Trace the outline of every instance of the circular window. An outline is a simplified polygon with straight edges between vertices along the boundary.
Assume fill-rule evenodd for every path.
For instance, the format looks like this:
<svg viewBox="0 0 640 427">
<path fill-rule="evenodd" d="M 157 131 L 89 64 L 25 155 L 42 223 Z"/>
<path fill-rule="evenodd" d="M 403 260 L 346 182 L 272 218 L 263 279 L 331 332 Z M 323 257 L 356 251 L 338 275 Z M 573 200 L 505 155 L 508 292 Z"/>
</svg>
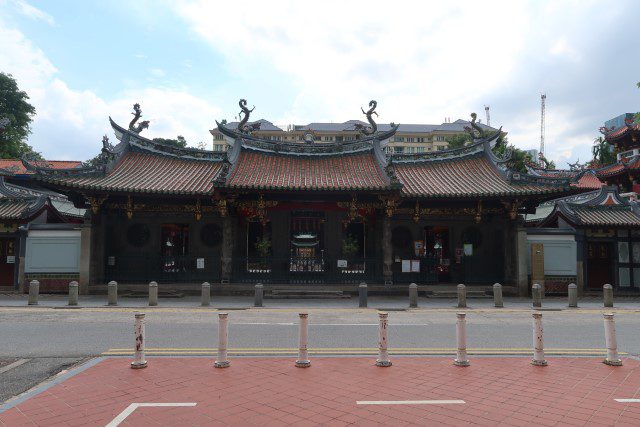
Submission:
<svg viewBox="0 0 640 427">
<path fill-rule="evenodd" d="M 200 233 L 200 237 L 203 244 L 208 247 L 215 247 L 221 244 L 222 240 L 222 231 L 219 225 L 215 224 L 208 224 L 203 226 Z"/>
<path fill-rule="evenodd" d="M 130 245 L 136 247 L 141 247 L 145 245 L 149 241 L 150 235 L 149 227 L 145 224 L 137 223 L 130 226 L 127 231 L 127 240 Z"/>
</svg>

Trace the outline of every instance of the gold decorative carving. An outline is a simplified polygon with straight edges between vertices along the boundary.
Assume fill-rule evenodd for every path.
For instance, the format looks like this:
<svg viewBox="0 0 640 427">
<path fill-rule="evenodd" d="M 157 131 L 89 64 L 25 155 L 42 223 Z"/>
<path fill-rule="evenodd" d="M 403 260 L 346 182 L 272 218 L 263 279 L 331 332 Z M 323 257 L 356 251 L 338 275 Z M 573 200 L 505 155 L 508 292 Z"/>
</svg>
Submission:
<svg viewBox="0 0 640 427">
<path fill-rule="evenodd" d="M 398 204 L 398 197 L 396 196 L 389 196 L 387 197 L 383 196 L 379 196 L 379 197 L 382 202 L 384 212 L 387 217 L 390 218 L 393 216 L 395 211 Z"/>
<path fill-rule="evenodd" d="M 482 212 L 483 214 L 482 205 L 482 200 L 478 200 L 477 208 L 476 209 L 476 213 L 474 218 L 476 223 L 478 224 L 481 222 L 482 218 Z"/>
<path fill-rule="evenodd" d="M 132 219 L 134 207 L 133 200 L 131 195 L 128 195 L 127 197 L 126 212 L 127 217 L 130 221 Z"/>
<path fill-rule="evenodd" d="M 88 196 L 87 198 L 91 207 L 91 210 L 93 214 L 98 214 L 101 206 L 103 203 L 108 197 L 108 195 L 97 197 L 92 196 Z"/>
<path fill-rule="evenodd" d="M 198 198 L 196 202 L 196 204 L 194 208 L 195 218 L 198 221 L 200 221 L 202 217 L 202 211 L 201 200 Z"/>
</svg>

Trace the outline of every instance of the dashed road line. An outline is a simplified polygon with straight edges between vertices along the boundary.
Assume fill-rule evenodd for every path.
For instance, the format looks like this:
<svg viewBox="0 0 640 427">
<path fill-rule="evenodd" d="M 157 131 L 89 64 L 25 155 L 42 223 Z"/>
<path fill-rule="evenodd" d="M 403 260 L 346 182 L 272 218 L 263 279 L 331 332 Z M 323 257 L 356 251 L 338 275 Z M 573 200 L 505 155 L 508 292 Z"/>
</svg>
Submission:
<svg viewBox="0 0 640 427">
<path fill-rule="evenodd" d="M 196 403 L 191 402 L 189 403 L 132 403 L 109 423 L 105 427 L 116 427 L 122 423 L 126 418 L 138 408 L 143 407 L 191 407 L 196 406 Z"/>
<path fill-rule="evenodd" d="M 356 405 L 419 405 L 426 404 L 433 405 L 456 404 L 462 404 L 467 403 L 463 400 L 420 400 L 410 401 L 356 401 Z"/>
<path fill-rule="evenodd" d="M 12 363 L 1 368 L 0 369 L 0 374 L 4 373 L 10 370 L 22 365 L 32 359 L 20 359 Z"/>
</svg>

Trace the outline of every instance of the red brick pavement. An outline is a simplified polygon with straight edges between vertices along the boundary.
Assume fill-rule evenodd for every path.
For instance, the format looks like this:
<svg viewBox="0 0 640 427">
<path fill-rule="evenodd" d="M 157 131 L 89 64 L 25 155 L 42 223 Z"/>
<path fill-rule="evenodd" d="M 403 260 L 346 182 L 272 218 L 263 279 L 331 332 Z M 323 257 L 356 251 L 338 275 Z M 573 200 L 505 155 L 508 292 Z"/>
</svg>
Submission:
<svg viewBox="0 0 640 427">
<path fill-rule="evenodd" d="M 296 369 L 291 358 L 235 358 L 228 369 L 215 369 L 211 358 L 150 358 L 148 369 L 130 370 L 127 358 L 107 359 L 0 414 L 0 424 L 9 426 L 30 425 L 105 425 L 132 403 L 155 402 L 197 402 L 196 407 L 156 408 L 138 408 L 121 425 L 149 426 L 162 425 L 274 425 L 437 425 L 605 425 L 640 426 L 640 403 L 617 403 L 614 398 L 640 398 L 640 362 L 627 358 L 623 367 L 605 366 L 598 358 L 549 358 L 549 367 L 534 367 L 523 357 L 473 358 L 470 368 L 455 367 L 449 358 L 419 357 L 395 358 L 391 368 L 374 367 L 372 358 L 326 357 L 313 359 L 310 369 Z M 446 400 L 461 399 L 466 404 L 446 405 L 408 405 L 368 406 L 356 405 L 357 400 Z"/>
</svg>

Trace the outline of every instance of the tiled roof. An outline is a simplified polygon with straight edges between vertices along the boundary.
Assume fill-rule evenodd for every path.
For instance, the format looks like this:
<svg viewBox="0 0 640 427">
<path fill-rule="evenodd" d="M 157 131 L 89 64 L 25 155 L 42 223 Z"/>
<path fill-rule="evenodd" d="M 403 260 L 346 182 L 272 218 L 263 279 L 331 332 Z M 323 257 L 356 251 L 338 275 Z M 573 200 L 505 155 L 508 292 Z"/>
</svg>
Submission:
<svg viewBox="0 0 640 427">
<path fill-rule="evenodd" d="M 470 157 L 439 161 L 434 161 L 394 164 L 395 171 L 400 181 L 404 184 L 403 193 L 408 196 L 435 197 L 464 197 L 495 196 L 557 193 L 563 191 L 562 187 L 529 183 L 516 184 L 510 183 L 498 172 L 483 154 Z"/>
<path fill-rule="evenodd" d="M 587 170 L 577 181 L 572 183 L 571 186 L 580 189 L 593 190 L 598 189 L 605 185 L 605 184 L 598 179 L 594 172 Z M 528 170 L 535 175 L 552 178 L 567 178 L 574 179 L 583 171 L 577 170 L 548 170 L 529 167 Z"/>
<path fill-rule="evenodd" d="M 625 125 L 606 134 L 605 139 L 608 141 L 618 139 L 622 137 L 626 134 L 631 131 L 635 131 L 636 132 L 640 131 L 640 124 L 631 124 L 629 125 Z"/>
<path fill-rule="evenodd" d="M 269 154 L 250 150 L 243 150 L 240 154 L 234 169 L 226 183 L 226 187 L 235 188 L 299 190 L 348 190 L 353 189 L 364 190 L 387 189 L 389 185 L 371 152 L 317 157 Z"/>
<path fill-rule="evenodd" d="M 577 183 L 571 185 L 580 189 L 598 189 L 605 185 L 605 184 L 598 179 L 598 177 L 591 173 L 586 173 L 580 177 Z"/>
<path fill-rule="evenodd" d="M 596 171 L 598 177 L 606 177 L 613 176 L 620 173 L 625 170 L 625 165 L 621 163 L 614 163 L 616 164 L 606 166 Z"/>
<path fill-rule="evenodd" d="M 0 219 L 4 220 L 17 219 L 21 219 L 28 215 L 30 211 L 31 206 L 34 204 L 34 200 L 22 200 L 3 197 L 0 197 Z"/>
<path fill-rule="evenodd" d="M 31 174 L 35 172 L 26 170 L 21 160 L 17 159 L 0 159 L 0 174 L 6 173 L 15 174 Z M 75 168 L 81 166 L 81 161 L 68 161 L 48 160 L 37 162 L 41 165 L 56 169 L 62 169 Z"/>
<path fill-rule="evenodd" d="M 112 171 L 103 176 L 79 175 L 72 176 L 54 175 L 45 175 L 41 178 L 48 182 L 70 187 L 94 190 L 149 193 L 184 194 L 209 194 L 212 189 L 212 181 L 223 163 L 214 161 L 186 159 L 149 153 L 130 152 L 123 155 L 119 162 Z"/>
<path fill-rule="evenodd" d="M 592 206 L 586 205 L 571 205 L 570 208 L 579 220 L 581 225 L 604 226 L 640 226 L 640 216 L 633 212 L 631 206 L 603 205 L 596 205 Z"/>
</svg>

